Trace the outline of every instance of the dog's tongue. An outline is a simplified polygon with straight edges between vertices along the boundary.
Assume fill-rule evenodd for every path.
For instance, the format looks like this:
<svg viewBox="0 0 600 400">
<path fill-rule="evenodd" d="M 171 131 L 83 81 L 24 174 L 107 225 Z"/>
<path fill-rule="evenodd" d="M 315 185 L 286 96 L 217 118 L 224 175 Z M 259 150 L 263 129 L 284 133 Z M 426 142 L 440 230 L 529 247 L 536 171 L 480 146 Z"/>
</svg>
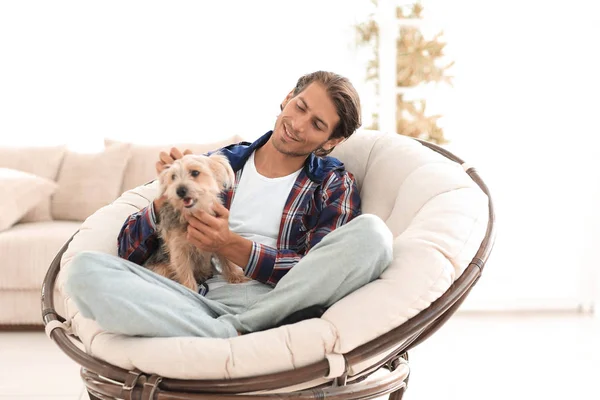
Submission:
<svg viewBox="0 0 600 400">
<path fill-rule="evenodd" d="M 184 206 L 187 207 L 191 206 L 193 204 L 193 200 L 191 198 L 187 197 L 186 196 L 183 200 Z"/>
</svg>

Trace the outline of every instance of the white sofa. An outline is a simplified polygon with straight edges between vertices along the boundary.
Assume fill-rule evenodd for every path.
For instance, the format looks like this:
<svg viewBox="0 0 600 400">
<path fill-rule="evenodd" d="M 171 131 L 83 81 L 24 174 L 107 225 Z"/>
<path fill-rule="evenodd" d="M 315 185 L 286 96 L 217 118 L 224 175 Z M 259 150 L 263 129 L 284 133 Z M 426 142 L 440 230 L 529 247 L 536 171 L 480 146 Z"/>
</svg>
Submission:
<svg viewBox="0 0 600 400">
<path fill-rule="evenodd" d="M 40 306 L 40 293 L 42 281 L 50 263 L 61 247 L 81 226 L 83 221 L 97 210 L 118 198 L 121 193 L 150 181 L 156 176 L 154 165 L 161 150 L 168 150 L 171 144 L 162 146 L 144 146 L 105 140 L 105 149 L 101 152 L 88 154 L 69 151 L 66 146 L 17 148 L 0 146 L 0 326 L 31 325 L 42 325 Z M 238 135 L 217 142 L 173 144 L 200 153 L 243 140 Z M 62 301 L 57 301 L 57 309 L 62 313 Z"/>
</svg>

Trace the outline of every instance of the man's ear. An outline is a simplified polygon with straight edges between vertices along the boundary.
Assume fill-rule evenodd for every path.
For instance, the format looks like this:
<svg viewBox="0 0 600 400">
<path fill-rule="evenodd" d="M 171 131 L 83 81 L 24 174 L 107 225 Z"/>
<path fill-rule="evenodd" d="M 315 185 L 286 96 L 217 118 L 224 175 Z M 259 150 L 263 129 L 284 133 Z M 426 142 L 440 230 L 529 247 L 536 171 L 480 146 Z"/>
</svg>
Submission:
<svg viewBox="0 0 600 400">
<path fill-rule="evenodd" d="M 280 106 L 280 109 L 283 110 L 287 104 L 294 96 L 294 89 L 292 89 L 288 94 L 283 101 Z"/>
<path fill-rule="evenodd" d="M 342 137 L 341 138 L 337 138 L 331 139 L 324 143 L 321 147 L 322 148 L 327 151 L 331 150 L 339 144 L 343 142 L 347 138 Z"/>
</svg>

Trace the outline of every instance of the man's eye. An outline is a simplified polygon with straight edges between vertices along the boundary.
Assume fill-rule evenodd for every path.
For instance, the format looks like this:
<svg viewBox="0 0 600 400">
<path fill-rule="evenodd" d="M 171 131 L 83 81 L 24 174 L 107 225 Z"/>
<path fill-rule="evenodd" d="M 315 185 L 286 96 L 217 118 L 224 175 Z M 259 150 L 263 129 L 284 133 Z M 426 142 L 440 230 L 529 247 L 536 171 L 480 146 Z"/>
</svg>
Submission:
<svg viewBox="0 0 600 400">
<path fill-rule="evenodd" d="M 296 104 L 297 108 L 301 111 L 305 111 L 304 110 L 301 106 L 297 104 L 297 106 Z"/>
<path fill-rule="evenodd" d="M 190 172 L 191 176 L 195 178 L 195 177 L 199 176 L 200 172 L 196 170 L 193 170 Z"/>
<path fill-rule="evenodd" d="M 314 124 L 313 122 L 314 127 L 318 130 L 322 130 L 319 124 L 315 122 Z"/>
</svg>

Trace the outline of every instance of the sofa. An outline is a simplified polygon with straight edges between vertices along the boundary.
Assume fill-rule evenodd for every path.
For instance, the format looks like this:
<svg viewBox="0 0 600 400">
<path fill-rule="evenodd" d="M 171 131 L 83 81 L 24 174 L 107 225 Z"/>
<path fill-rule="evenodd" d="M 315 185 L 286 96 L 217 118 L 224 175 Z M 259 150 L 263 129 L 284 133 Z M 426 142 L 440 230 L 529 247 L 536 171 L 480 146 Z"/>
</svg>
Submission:
<svg viewBox="0 0 600 400">
<path fill-rule="evenodd" d="M 156 174 L 155 167 L 159 152 L 175 146 L 183 149 L 187 148 L 199 154 L 243 140 L 237 135 L 219 141 L 191 143 L 176 143 L 161 145 L 142 145 L 105 139 L 103 151 L 92 153 L 83 153 L 70 150 L 67 146 L 39 147 L 0 147 L 0 272 L 0 327 L 29 326 L 42 325 L 40 306 L 40 291 L 44 276 L 51 262 L 61 247 L 81 226 L 85 219 L 99 209 L 109 204 L 125 192 L 154 179 Z M 62 314 L 62 301 L 57 301 L 58 309 Z"/>
</svg>

